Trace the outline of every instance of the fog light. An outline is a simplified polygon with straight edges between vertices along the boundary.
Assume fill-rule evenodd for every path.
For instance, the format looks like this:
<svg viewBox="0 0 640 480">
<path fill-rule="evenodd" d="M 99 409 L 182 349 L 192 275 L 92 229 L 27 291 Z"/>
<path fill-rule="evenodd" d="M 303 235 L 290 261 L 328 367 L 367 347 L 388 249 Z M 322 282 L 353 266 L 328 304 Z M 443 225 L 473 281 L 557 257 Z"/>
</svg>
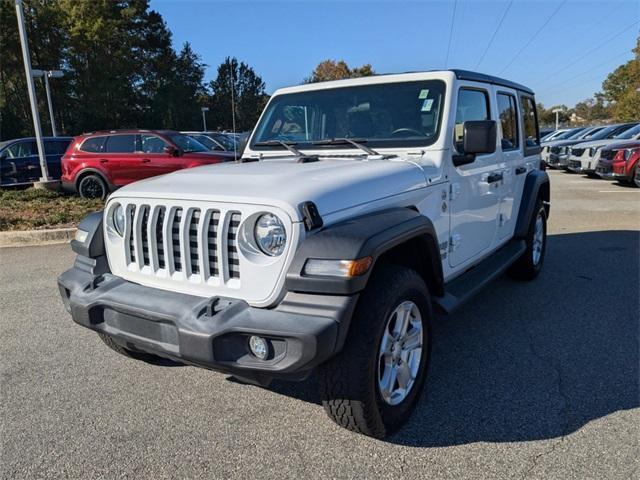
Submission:
<svg viewBox="0 0 640 480">
<path fill-rule="evenodd" d="M 268 355 L 268 345 L 266 339 L 256 336 L 251 336 L 249 339 L 249 346 L 251 351 L 253 355 L 262 360 L 265 360 Z"/>
</svg>

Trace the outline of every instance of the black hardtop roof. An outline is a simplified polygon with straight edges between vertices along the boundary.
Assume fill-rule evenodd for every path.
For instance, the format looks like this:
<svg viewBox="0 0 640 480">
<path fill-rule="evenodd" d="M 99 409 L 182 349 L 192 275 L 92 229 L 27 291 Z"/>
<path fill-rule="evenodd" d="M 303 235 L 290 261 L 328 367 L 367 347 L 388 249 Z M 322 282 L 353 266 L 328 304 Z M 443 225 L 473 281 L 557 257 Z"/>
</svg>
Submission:
<svg viewBox="0 0 640 480">
<path fill-rule="evenodd" d="M 515 89 L 529 94 L 534 95 L 533 90 L 523 85 L 498 77 L 477 72 L 465 70 L 451 69 L 458 79 L 465 80 L 483 82 Z"/>
</svg>

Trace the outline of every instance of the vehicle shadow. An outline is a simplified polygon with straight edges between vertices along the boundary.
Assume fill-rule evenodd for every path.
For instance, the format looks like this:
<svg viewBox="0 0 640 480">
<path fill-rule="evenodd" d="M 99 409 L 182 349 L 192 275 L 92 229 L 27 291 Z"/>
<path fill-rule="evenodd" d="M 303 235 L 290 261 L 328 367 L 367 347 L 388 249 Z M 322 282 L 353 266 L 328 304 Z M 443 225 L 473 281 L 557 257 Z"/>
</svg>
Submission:
<svg viewBox="0 0 640 480">
<path fill-rule="evenodd" d="M 434 339 L 430 370 L 424 393 L 409 422 L 387 442 L 418 447 L 450 446 L 477 442 L 510 442 L 555 438 L 577 430 L 589 422 L 618 411 L 639 407 L 639 285 L 640 231 L 602 231 L 549 236 L 545 267 L 539 278 L 532 282 L 517 282 L 504 278 L 496 281 L 451 317 L 437 317 L 432 329 Z M 314 377 L 302 383 L 273 382 L 269 390 L 308 402 L 319 403 Z"/>
</svg>

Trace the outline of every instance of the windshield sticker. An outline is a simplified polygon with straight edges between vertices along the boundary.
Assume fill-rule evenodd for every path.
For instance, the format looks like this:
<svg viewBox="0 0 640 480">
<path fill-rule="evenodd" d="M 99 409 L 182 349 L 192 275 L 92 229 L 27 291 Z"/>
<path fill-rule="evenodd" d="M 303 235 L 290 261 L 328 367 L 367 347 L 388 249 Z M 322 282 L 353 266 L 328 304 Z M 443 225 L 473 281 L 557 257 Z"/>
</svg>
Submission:
<svg viewBox="0 0 640 480">
<path fill-rule="evenodd" d="M 419 94 L 419 99 L 426 99 L 428 95 L 429 91 L 429 89 L 422 89 Z"/>
<path fill-rule="evenodd" d="M 427 112 L 431 111 L 433 104 L 434 100 L 432 99 L 425 99 L 424 103 L 422 104 L 421 111 L 423 112 Z"/>
</svg>

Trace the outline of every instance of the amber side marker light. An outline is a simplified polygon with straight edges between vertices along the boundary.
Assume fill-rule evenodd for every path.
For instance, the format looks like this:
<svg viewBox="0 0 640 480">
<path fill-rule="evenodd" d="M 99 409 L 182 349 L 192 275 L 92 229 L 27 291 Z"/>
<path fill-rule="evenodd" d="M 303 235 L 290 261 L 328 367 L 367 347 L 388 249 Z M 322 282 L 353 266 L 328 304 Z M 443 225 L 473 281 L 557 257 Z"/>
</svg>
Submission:
<svg viewBox="0 0 640 480">
<path fill-rule="evenodd" d="M 370 268 L 373 262 L 373 258 L 369 256 L 354 260 L 337 260 L 311 259 L 307 260 L 304 269 L 304 274 L 310 276 L 327 276 L 347 278 L 352 278 L 366 274 Z"/>
</svg>

